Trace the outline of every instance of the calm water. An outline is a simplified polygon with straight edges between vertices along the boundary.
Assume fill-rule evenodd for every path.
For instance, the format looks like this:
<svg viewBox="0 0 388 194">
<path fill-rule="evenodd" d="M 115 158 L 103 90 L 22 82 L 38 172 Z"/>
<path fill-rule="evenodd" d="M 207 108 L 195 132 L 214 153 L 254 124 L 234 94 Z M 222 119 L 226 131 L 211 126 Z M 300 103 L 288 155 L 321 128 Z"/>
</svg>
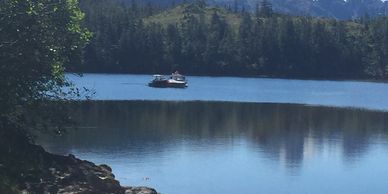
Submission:
<svg viewBox="0 0 388 194">
<path fill-rule="evenodd" d="M 237 103 L 225 102 L 185 102 L 139 101 L 96 101 L 76 103 L 73 117 L 78 118 L 81 128 L 62 137 L 52 137 L 40 136 L 39 140 L 49 151 L 62 154 L 72 153 L 79 157 L 98 163 L 106 163 L 112 166 L 114 173 L 123 185 L 144 185 L 153 187 L 164 194 L 200 194 L 275 193 L 310 194 L 345 193 L 354 194 L 363 193 L 388 194 L 388 113 L 362 110 L 283 104 Z M 129 94 L 123 91 L 119 91 L 113 87 L 113 91 L 117 91 L 121 97 L 140 98 L 142 94 Z M 194 78 L 192 82 L 192 90 L 196 89 Z M 269 80 L 252 80 L 252 82 L 265 82 Z M 97 88 L 107 90 L 111 84 L 107 83 L 107 87 Z M 344 82 L 344 86 L 357 84 Z M 374 87 L 387 87 L 377 83 Z M 287 80 L 277 80 L 287 85 Z M 117 83 L 122 82 L 118 80 L 109 80 Z M 142 88 L 139 80 L 139 86 L 131 86 Z M 191 91 L 189 89 L 176 92 Z M 197 86 L 198 91 L 203 87 Z M 100 95 L 107 97 L 111 94 Z M 151 94 L 144 97 L 151 98 Z M 149 176 L 149 180 L 142 179 Z M 371 83 L 359 83 L 367 85 Z"/>
<path fill-rule="evenodd" d="M 105 100 L 192 100 L 215 101 L 254 102 L 291 103 L 332 106 L 341 107 L 353 107 L 377 110 L 388 110 L 388 84 L 384 83 L 361 82 L 349 81 L 316 81 L 296 80 L 274 79 L 252 78 L 212 77 L 188 77 L 190 86 L 186 89 L 157 89 L 146 86 L 153 76 L 147 75 L 120 75 L 98 74 L 85 74 L 84 78 L 71 75 L 67 75 L 77 86 L 90 88 L 96 92 L 94 99 Z"/>
</svg>

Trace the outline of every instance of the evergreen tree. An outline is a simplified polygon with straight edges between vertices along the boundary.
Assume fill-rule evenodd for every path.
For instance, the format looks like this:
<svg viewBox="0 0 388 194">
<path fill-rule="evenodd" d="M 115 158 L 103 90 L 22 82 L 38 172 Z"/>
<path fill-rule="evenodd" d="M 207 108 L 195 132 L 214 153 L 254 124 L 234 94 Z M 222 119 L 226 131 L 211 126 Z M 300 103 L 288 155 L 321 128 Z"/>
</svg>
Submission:
<svg viewBox="0 0 388 194">
<path fill-rule="evenodd" d="M 271 17 L 273 13 L 272 4 L 267 0 L 262 0 L 260 4 L 260 11 L 259 9 L 260 16 L 265 17 Z"/>
<path fill-rule="evenodd" d="M 177 68 L 188 74 L 237 75 L 262 75 L 288 77 L 319 78 L 382 78 L 387 77 L 388 46 L 387 25 L 388 18 L 373 18 L 351 21 L 339 21 L 327 19 L 319 19 L 306 16 L 294 17 L 273 13 L 271 4 L 267 1 L 262 1 L 254 13 L 242 12 L 232 12 L 218 8 L 201 7 L 200 2 L 177 6 L 171 13 L 183 10 L 183 16 L 169 15 L 170 11 L 159 14 L 162 10 L 171 8 L 159 8 L 149 4 L 138 4 L 134 3 L 124 6 L 117 0 L 103 0 L 99 1 L 83 0 L 82 6 L 86 13 L 86 25 L 94 34 L 93 39 L 84 51 L 85 70 L 95 72 L 162 73 L 171 71 Z M 169 17 L 182 18 L 171 24 Z M 74 66 L 68 66 L 73 70 Z M 154 10 L 149 12 L 145 10 Z"/>
</svg>

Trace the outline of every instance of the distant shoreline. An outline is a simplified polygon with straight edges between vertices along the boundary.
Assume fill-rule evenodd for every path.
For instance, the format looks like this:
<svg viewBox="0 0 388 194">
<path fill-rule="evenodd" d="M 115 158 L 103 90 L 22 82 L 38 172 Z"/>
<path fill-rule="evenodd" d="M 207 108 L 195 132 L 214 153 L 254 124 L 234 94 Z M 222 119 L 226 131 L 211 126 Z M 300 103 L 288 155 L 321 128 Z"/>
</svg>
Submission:
<svg viewBox="0 0 388 194">
<path fill-rule="evenodd" d="M 294 80 L 315 81 L 340 81 L 361 82 L 365 82 L 384 83 L 388 83 L 388 79 L 382 79 L 360 78 L 326 78 L 302 77 L 294 76 L 296 77 L 290 76 L 280 76 L 258 75 L 224 75 L 218 74 L 214 75 L 206 74 L 185 74 L 183 71 L 182 74 L 186 76 L 205 77 L 221 77 L 234 78 L 232 77 L 239 78 L 253 78 L 274 79 Z M 83 74 L 91 74 L 112 75 L 151 75 L 149 76 L 156 74 L 166 75 L 170 75 L 172 73 L 137 73 L 115 72 L 66 72 L 66 74 L 82 75 Z"/>
</svg>

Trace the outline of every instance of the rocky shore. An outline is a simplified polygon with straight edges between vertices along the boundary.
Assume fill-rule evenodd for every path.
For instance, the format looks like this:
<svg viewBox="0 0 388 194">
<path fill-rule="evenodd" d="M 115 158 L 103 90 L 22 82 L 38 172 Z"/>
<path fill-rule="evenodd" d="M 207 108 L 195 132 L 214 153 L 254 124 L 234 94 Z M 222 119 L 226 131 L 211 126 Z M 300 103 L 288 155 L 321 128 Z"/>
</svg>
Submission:
<svg viewBox="0 0 388 194">
<path fill-rule="evenodd" d="M 42 178 L 37 182 L 27 182 L 26 185 L 25 193 L 60 193 L 64 194 L 69 193 L 89 194 L 87 193 L 100 194 L 112 193 L 117 194 L 158 194 L 154 189 L 145 187 L 124 187 L 116 180 L 111 168 L 107 165 L 96 165 L 88 161 L 77 159 L 74 155 L 64 156 L 51 155 L 52 164 L 47 169 Z"/>
<path fill-rule="evenodd" d="M 79 159 L 72 155 L 64 156 L 56 155 L 48 153 L 40 146 L 30 144 L 11 148 L 3 147 L 0 150 L 3 157 L 0 160 L 0 183 L 0 193 L 40 193 L 83 194 L 158 194 L 154 189 L 145 187 L 125 187 L 120 185 L 119 181 L 116 180 L 111 168 L 107 165 L 97 165 L 91 162 Z"/>
</svg>

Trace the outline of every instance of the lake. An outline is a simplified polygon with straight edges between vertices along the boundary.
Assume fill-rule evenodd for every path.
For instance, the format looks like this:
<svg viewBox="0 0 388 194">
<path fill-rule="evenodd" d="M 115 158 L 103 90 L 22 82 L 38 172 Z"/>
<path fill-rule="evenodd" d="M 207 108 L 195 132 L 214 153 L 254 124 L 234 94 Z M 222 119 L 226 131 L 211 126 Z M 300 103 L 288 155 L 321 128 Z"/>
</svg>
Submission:
<svg viewBox="0 0 388 194">
<path fill-rule="evenodd" d="M 143 185 L 152 187 L 164 194 L 223 194 L 252 193 L 279 194 L 287 193 L 308 194 L 347 193 L 356 194 L 361 193 L 388 194 L 388 120 L 387 103 L 382 100 L 387 99 L 387 84 L 363 82 L 310 81 L 273 79 L 189 77 L 189 89 L 156 89 L 145 86 L 151 76 L 137 75 L 106 75 L 88 74 L 83 78 L 68 76 L 79 86 L 94 88 L 97 101 L 78 101 L 69 106 L 72 110 L 72 116 L 79 123 L 79 127 L 60 137 L 54 137 L 43 134 L 38 136 L 37 142 L 41 144 L 50 152 L 61 154 L 73 154 L 82 159 L 89 160 L 99 164 L 109 164 L 121 185 Z"/>
<path fill-rule="evenodd" d="M 152 75 L 122 75 L 100 74 L 86 74 L 82 77 L 80 77 L 69 74 L 66 76 L 79 87 L 85 87 L 96 92 L 92 99 L 99 100 L 169 100 L 190 101 L 194 100 L 209 101 L 255 102 L 278 103 L 290 103 L 331 106 L 340 107 L 351 107 L 378 110 L 388 110 L 388 83 L 365 82 L 349 81 L 322 81 L 300 80 L 275 79 L 257 78 L 213 77 L 204 77 L 188 76 L 189 87 L 186 89 L 165 89 L 151 88 L 147 86 L 148 82 L 152 79 Z"/>
</svg>

